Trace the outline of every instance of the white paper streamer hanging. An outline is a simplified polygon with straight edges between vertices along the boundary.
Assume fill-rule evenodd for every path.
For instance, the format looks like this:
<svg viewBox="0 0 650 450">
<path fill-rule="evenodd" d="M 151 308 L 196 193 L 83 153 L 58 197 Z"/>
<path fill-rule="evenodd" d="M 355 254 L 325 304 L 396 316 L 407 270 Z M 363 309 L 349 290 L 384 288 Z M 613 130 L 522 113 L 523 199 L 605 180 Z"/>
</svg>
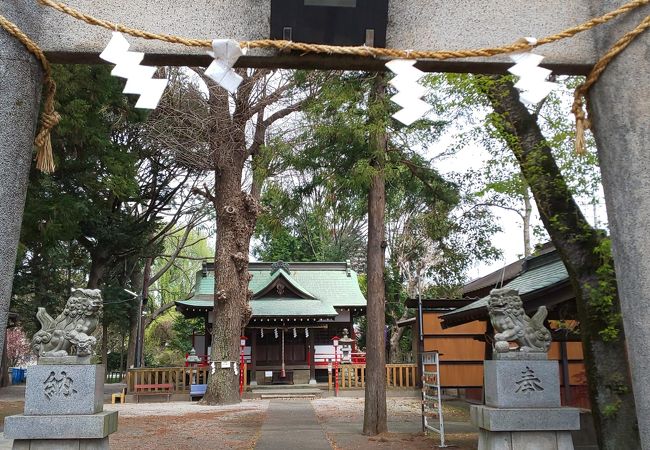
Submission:
<svg viewBox="0 0 650 450">
<path fill-rule="evenodd" d="M 123 92 L 127 94 L 137 94 L 140 96 L 135 106 L 136 108 L 151 109 L 156 108 L 168 83 L 168 79 L 152 79 L 157 67 L 139 65 L 144 57 L 144 53 L 138 52 L 128 52 L 130 45 L 120 32 L 113 32 L 111 39 L 102 53 L 100 54 L 100 58 L 116 65 L 111 72 L 111 75 L 128 79 Z"/>
<path fill-rule="evenodd" d="M 418 83 L 418 80 L 426 74 L 413 66 L 417 60 L 410 60 L 396 59 L 385 64 L 387 68 L 397 75 L 389 83 L 399 92 L 390 99 L 403 108 L 392 116 L 392 117 L 408 126 L 425 115 L 433 107 L 420 98 L 426 94 L 426 88 Z"/>
<path fill-rule="evenodd" d="M 309 336 L 309 332 L 308 328 L 305 328 L 305 337 L 308 338 Z"/>
<path fill-rule="evenodd" d="M 260 337 L 263 338 L 264 338 L 264 330 L 262 327 L 260 330 Z"/>
<path fill-rule="evenodd" d="M 205 75 L 211 78 L 230 93 L 235 93 L 243 78 L 234 71 L 233 67 L 239 57 L 244 54 L 237 41 L 230 39 L 216 39 L 212 41 L 213 51 L 206 52 L 215 59 L 205 71 Z"/>
<path fill-rule="evenodd" d="M 274 330 L 274 333 L 276 339 L 277 339 L 279 335 L 278 336 L 278 331 L 276 327 Z"/>
<path fill-rule="evenodd" d="M 297 332 L 296 328 L 293 328 L 293 337 L 296 338 L 297 336 Z"/>
<path fill-rule="evenodd" d="M 515 86 L 520 92 L 520 100 L 525 104 L 530 105 L 534 105 L 538 103 L 548 96 L 552 90 L 556 87 L 556 83 L 546 81 L 548 76 L 551 74 L 551 70 L 539 67 L 539 65 L 544 58 L 543 56 L 529 52 L 524 53 L 514 53 L 509 56 L 516 64 L 507 70 L 519 78 Z M 528 37 L 524 39 L 531 45 L 535 45 L 538 41 L 534 38 Z"/>
</svg>

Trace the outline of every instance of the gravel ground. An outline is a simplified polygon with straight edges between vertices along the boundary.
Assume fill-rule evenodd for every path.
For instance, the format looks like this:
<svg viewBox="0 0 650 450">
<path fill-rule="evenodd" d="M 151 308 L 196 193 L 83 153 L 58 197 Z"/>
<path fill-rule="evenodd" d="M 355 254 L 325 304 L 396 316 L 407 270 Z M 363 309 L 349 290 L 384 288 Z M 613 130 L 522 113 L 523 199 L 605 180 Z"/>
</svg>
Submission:
<svg viewBox="0 0 650 450">
<path fill-rule="evenodd" d="M 223 406 L 202 406 L 195 402 L 147 403 L 116 405 L 105 405 L 105 410 L 115 410 L 119 412 L 118 431 L 110 437 L 110 449 L 137 449 L 178 450 L 187 448 L 200 449 L 253 449 L 268 407 L 268 401 L 246 401 L 237 405 Z"/>
<path fill-rule="evenodd" d="M 253 449 L 260 436 L 260 432 L 269 408 L 269 400 L 244 400 L 241 404 L 226 406 L 204 406 L 194 402 L 104 404 L 105 410 L 119 411 L 119 430 L 110 437 L 110 449 L 182 450 L 187 448 L 198 449 Z M 425 436 L 420 432 L 420 401 L 416 398 L 399 398 L 391 397 L 387 399 L 389 432 L 375 437 L 362 436 L 364 401 L 362 397 L 355 398 L 329 397 L 311 401 L 317 419 L 333 449 L 338 450 L 371 449 L 420 450 L 436 448 L 439 438 L 437 434 Z M 445 404 L 445 420 L 448 425 L 447 442 L 458 449 L 477 449 L 477 435 L 473 432 L 467 432 L 468 405 L 459 401 L 452 401 Z M 23 403 L 14 399 L 0 398 L 0 417 L 22 412 Z M 291 449 L 291 424 L 287 423 L 287 449 Z"/>
</svg>

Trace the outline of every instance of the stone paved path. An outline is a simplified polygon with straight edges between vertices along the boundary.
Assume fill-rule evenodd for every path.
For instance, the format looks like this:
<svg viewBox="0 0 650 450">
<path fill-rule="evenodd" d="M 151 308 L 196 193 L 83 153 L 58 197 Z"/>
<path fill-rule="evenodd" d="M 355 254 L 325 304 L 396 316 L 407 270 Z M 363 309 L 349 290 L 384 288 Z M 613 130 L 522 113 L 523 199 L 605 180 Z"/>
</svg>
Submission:
<svg viewBox="0 0 650 450">
<path fill-rule="evenodd" d="M 261 433 L 256 446 L 256 450 L 284 450 L 288 448 L 300 448 L 314 450 L 332 450 L 322 427 L 317 420 L 312 404 L 309 400 L 272 400 L 267 411 L 267 415 L 261 429 Z"/>
</svg>

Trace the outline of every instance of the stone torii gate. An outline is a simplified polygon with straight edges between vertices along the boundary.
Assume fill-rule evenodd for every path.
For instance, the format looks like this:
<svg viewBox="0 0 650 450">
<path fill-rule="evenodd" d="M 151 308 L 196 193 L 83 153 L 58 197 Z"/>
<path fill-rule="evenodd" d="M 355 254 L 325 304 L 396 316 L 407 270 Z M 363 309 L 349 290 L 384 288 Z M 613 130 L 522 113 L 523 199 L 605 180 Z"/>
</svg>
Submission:
<svg viewBox="0 0 650 450">
<path fill-rule="evenodd" d="M 644 448 L 650 449 L 650 384 L 643 379 L 650 370 L 650 243 L 648 237 L 650 209 L 650 36 L 650 32 L 640 36 L 610 64 L 590 92 L 591 118 L 598 148 L 610 226 L 640 430 Z M 387 47 L 407 49 L 462 49 L 486 47 L 510 43 L 524 36 L 542 37 L 583 22 L 622 6 L 623 0 L 533 0 L 529 1 L 493 0 L 470 2 L 455 0 L 392 0 L 389 7 Z M 25 199 L 41 90 L 42 69 L 34 56 L 4 30 L 0 29 L 0 350 L 3 346 L 16 254 Z M 269 38 L 270 0 L 129 0 L 70 0 L 69 5 L 94 16 L 141 29 L 203 39 L 223 38 L 250 40 Z M 0 0 L 0 13 L 15 23 L 39 44 L 52 63 L 99 63 L 98 55 L 111 37 L 107 30 L 91 26 L 38 4 L 36 0 Z M 544 46 L 538 52 L 545 56 L 545 66 L 560 74 L 586 74 L 600 56 L 619 38 L 638 24 L 650 11 L 650 6 L 646 5 L 611 22 L 557 43 Z M 326 69 L 380 69 L 385 61 L 346 56 L 299 55 L 258 50 L 240 59 L 238 65 L 254 67 L 284 67 Z M 209 60 L 204 51 L 161 42 L 129 38 L 134 50 L 146 52 L 145 63 L 164 65 L 206 65 Z M 510 65 L 505 57 L 420 62 L 419 67 L 430 71 L 501 72 Z"/>
</svg>

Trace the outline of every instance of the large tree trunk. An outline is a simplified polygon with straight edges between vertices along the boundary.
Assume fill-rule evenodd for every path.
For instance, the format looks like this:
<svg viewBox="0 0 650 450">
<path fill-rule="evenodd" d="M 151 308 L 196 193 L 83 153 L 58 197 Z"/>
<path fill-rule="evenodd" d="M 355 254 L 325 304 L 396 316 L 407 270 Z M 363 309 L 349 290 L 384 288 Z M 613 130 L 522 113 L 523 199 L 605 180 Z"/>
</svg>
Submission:
<svg viewBox="0 0 650 450">
<path fill-rule="evenodd" d="M 611 264 L 607 239 L 601 231 L 593 229 L 588 223 L 572 197 L 534 116 L 519 102 L 518 94 L 510 81 L 497 77 L 488 77 L 486 85 L 486 92 L 493 107 L 501 116 L 500 123 L 503 132 L 516 139 L 506 139 L 519 162 L 523 174 L 533 193 L 543 222 L 568 271 L 576 298 L 592 411 L 600 449 L 633 449 L 640 448 L 632 386 L 629 374 L 616 282 Z"/>
<path fill-rule="evenodd" d="M 531 235 L 531 224 L 532 206 L 528 188 L 526 186 L 524 197 L 524 207 L 523 224 L 524 246 L 524 257 L 528 257 L 532 254 Z"/>
<path fill-rule="evenodd" d="M 384 164 L 387 145 L 386 133 L 382 130 L 374 132 L 370 143 L 373 156 L 372 164 L 376 171 L 371 180 L 368 197 L 368 236 L 367 259 L 367 300 L 366 375 L 365 402 L 363 433 L 367 435 L 375 435 L 387 431 L 386 383 L 385 365 L 386 361 L 385 348 L 385 282 L 384 278 L 385 260 L 385 207 L 386 203 L 385 192 Z M 383 74 L 377 74 L 370 100 L 375 103 L 380 102 L 385 95 L 386 87 Z M 371 114 L 370 121 L 378 126 L 384 117 L 373 117 Z M 370 108 L 376 116 L 378 112 L 371 103 Z"/>
<path fill-rule="evenodd" d="M 398 364 L 403 362 L 403 357 L 402 352 L 400 346 L 400 342 L 404 332 L 405 327 L 400 327 L 396 325 L 392 325 L 390 331 L 391 331 L 389 343 L 389 364 Z"/>
<path fill-rule="evenodd" d="M 87 289 L 99 289 L 99 284 L 106 269 L 106 260 L 93 254 L 92 256 L 91 267 L 89 275 L 89 280 L 87 284 Z M 102 316 L 101 327 L 102 336 L 101 339 L 101 362 L 107 371 L 108 338 L 108 326 L 105 320 L 105 316 Z"/>
<path fill-rule="evenodd" d="M 138 316 L 139 308 L 136 304 L 136 307 L 132 308 L 132 312 L 129 318 L 129 333 L 127 351 L 126 367 L 129 368 L 135 367 L 137 334 L 138 326 Z M 134 270 L 131 276 L 131 287 L 134 292 L 142 292 L 143 282 L 143 270 Z M 140 298 L 135 300 L 139 302 Z"/>
<path fill-rule="evenodd" d="M 232 404 L 240 401 L 238 386 L 239 377 L 234 369 L 239 367 L 240 353 L 239 340 L 244 328 L 250 317 L 251 311 L 249 304 L 251 294 L 248 288 L 250 277 L 248 270 L 248 257 L 250 241 L 258 213 L 258 202 L 248 194 L 241 191 L 241 178 L 243 167 L 243 158 L 231 158 L 231 165 L 224 165 L 215 175 L 215 192 L 213 202 L 216 213 L 217 232 L 215 259 L 215 321 L 213 325 L 211 356 L 215 369 L 210 376 L 207 391 L 202 403 L 211 404 Z M 221 361 L 230 361 L 228 368 L 221 368 Z"/>
<path fill-rule="evenodd" d="M 400 317 L 397 317 L 396 314 L 391 314 L 391 318 L 394 323 L 390 328 L 389 351 L 389 363 L 394 364 L 403 363 L 404 361 L 402 351 L 400 347 L 400 343 L 406 328 L 398 326 L 399 322 L 408 318 L 409 310 L 405 307 Z"/>
<path fill-rule="evenodd" d="M 91 265 L 89 273 L 89 280 L 87 284 L 87 289 L 98 289 L 107 267 L 108 258 L 98 255 L 94 253 L 91 253 Z"/>
</svg>

